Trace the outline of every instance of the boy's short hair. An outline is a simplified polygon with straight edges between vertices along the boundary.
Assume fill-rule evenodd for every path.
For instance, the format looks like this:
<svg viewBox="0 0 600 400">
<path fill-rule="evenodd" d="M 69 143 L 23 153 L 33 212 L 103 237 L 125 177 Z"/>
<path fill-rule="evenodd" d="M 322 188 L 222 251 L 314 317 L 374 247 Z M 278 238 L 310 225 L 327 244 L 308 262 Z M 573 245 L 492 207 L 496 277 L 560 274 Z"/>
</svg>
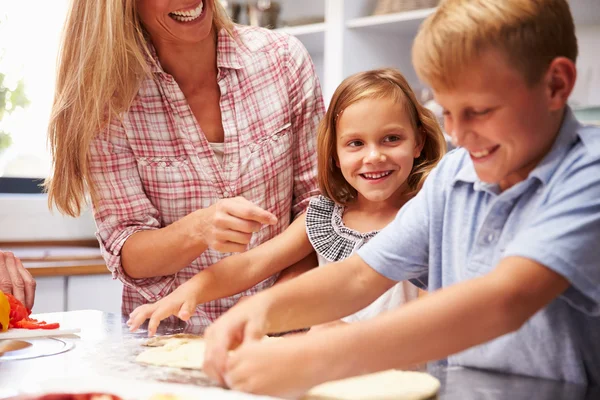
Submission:
<svg viewBox="0 0 600 400">
<path fill-rule="evenodd" d="M 385 68 L 357 73 L 345 79 L 338 87 L 334 93 L 326 114 L 319 125 L 317 140 L 318 152 L 318 180 L 321 193 L 337 203 L 344 205 L 356 199 L 357 191 L 345 179 L 340 169 L 336 164 L 337 160 L 336 144 L 337 140 L 337 123 L 346 108 L 355 103 L 365 99 L 376 99 L 389 98 L 404 106 L 410 118 L 418 140 L 422 140 L 423 148 L 419 157 L 415 159 L 412 171 L 407 179 L 409 190 L 408 195 L 415 195 L 422 185 L 426 177 L 437 164 L 445 153 L 446 145 L 443 134 L 434 114 L 418 102 L 413 91 L 404 77 L 398 70 L 391 68 Z"/>
<path fill-rule="evenodd" d="M 414 42 L 412 55 L 415 68 L 420 78 L 436 89 L 453 89 L 461 77 L 468 76 L 469 71 L 464 69 L 486 50 L 497 49 L 504 53 L 509 63 L 522 72 L 526 82 L 532 86 L 539 82 L 552 60 L 558 57 L 567 57 L 575 63 L 578 52 L 577 42 L 573 20 L 567 0 L 442 0 L 438 10 L 423 23 Z"/>
</svg>

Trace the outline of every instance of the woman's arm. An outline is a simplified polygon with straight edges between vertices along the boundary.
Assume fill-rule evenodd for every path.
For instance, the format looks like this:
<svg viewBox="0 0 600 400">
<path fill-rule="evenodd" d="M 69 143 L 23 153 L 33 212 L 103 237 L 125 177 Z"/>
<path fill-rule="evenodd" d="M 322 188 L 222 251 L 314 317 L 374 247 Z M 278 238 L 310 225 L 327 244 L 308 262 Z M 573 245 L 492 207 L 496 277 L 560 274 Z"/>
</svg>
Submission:
<svg viewBox="0 0 600 400">
<path fill-rule="evenodd" d="M 261 229 L 262 225 L 269 225 L 276 222 L 275 216 L 241 197 L 221 200 L 209 208 L 197 210 L 163 229 L 140 231 L 132 235 L 124 244 L 121 255 L 123 267 L 129 276 L 136 278 L 142 278 L 174 274 L 188 265 L 209 247 L 222 252 L 235 252 L 244 251 L 253 233 Z"/>
<path fill-rule="evenodd" d="M 286 229 L 283 233 L 253 249 L 224 259 L 199 273 L 179 287 L 173 293 L 153 304 L 149 304 L 138 307 L 130 316 L 129 324 L 131 331 L 136 329 L 149 317 L 149 334 L 154 334 L 161 320 L 171 315 L 176 315 L 180 318 L 186 320 L 192 315 L 196 306 L 213 300 L 226 297 L 242 292 L 294 263 L 298 266 L 302 266 L 309 259 L 313 250 L 306 234 L 305 225 L 304 213 Z"/>
<path fill-rule="evenodd" d="M 98 228 L 98 236 L 108 268 L 129 284 L 135 286 L 143 285 L 174 274 L 188 265 L 209 247 L 222 252 L 244 251 L 252 233 L 259 230 L 263 224 L 272 224 L 276 222 L 275 216 L 241 197 L 221 200 L 212 206 L 195 211 L 166 227 L 162 227 L 162 214 L 149 199 L 139 172 L 139 166 L 122 123 L 113 119 L 108 127 L 93 140 L 90 146 L 90 170 L 96 191 L 96 201 L 94 205 L 94 214 Z M 142 278 L 154 278 L 149 281 Z"/>
</svg>

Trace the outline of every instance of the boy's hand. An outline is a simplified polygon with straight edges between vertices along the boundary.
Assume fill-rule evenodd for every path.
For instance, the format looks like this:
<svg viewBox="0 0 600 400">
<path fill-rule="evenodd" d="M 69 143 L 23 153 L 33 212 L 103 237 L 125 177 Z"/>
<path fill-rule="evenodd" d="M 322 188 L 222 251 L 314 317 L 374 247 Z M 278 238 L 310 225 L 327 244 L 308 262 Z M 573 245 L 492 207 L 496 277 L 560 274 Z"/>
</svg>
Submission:
<svg viewBox="0 0 600 400">
<path fill-rule="evenodd" d="M 260 302 L 260 296 L 253 296 L 239 303 L 219 318 L 211 325 L 207 328 L 204 335 L 206 346 L 204 359 L 203 370 L 210 378 L 225 386 L 224 375 L 229 352 L 233 350 L 246 341 L 258 340 L 268 333 L 266 330 L 266 307 Z"/>
<path fill-rule="evenodd" d="M 173 315 L 185 321 L 189 320 L 197 305 L 196 301 L 197 297 L 193 286 L 184 284 L 167 296 L 155 303 L 142 305 L 136 308 L 131 314 L 127 324 L 132 332 L 136 330 L 148 319 L 150 320 L 148 326 L 148 336 L 154 336 L 161 321 Z"/>
<path fill-rule="evenodd" d="M 299 398 L 309 389 L 327 379 L 323 372 L 329 368 L 328 364 L 332 360 L 326 360 L 322 352 L 316 351 L 317 347 L 308 343 L 314 339 L 299 334 L 296 338 L 292 336 L 281 339 L 244 342 L 237 350 L 230 352 L 226 365 L 226 371 L 224 377 L 228 387 L 235 390 L 256 394 L 267 395 L 286 398 Z M 294 365 L 305 367 L 299 368 L 289 368 Z"/>
</svg>

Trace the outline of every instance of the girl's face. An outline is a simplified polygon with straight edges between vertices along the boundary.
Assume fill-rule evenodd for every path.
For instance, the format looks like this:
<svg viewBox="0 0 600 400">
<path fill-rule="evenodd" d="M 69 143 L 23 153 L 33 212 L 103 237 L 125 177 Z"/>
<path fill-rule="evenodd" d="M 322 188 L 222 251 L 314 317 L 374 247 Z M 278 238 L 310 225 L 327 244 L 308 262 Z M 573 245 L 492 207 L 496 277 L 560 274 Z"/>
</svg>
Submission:
<svg viewBox="0 0 600 400">
<path fill-rule="evenodd" d="M 404 105 L 387 98 L 380 99 L 364 99 L 349 106 L 341 113 L 337 126 L 336 148 L 338 159 L 337 163 L 346 181 L 358 191 L 358 201 L 380 202 L 400 197 L 408 187 L 406 181 L 412 169 L 414 160 L 420 155 L 423 140 L 417 136 Z"/>
<path fill-rule="evenodd" d="M 210 34 L 212 28 L 213 16 L 213 0 L 137 0 L 137 12 L 142 23 L 154 42 L 167 42 L 180 44 L 189 43 L 197 43 L 207 38 Z"/>
</svg>

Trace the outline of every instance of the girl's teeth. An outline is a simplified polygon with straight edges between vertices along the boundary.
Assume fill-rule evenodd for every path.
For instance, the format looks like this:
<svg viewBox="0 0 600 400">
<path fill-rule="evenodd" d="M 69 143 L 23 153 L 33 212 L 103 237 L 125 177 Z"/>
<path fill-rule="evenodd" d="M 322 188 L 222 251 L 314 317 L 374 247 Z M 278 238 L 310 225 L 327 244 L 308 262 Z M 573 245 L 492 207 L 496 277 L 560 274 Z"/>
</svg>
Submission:
<svg viewBox="0 0 600 400">
<path fill-rule="evenodd" d="M 378 179 L 387 176 L 392 172 L 388 171 L 387 172 L 372 174 L 366 174 L 368 173 L 362 174 L 362 175 L 368 179 Z"/>
</svg>

